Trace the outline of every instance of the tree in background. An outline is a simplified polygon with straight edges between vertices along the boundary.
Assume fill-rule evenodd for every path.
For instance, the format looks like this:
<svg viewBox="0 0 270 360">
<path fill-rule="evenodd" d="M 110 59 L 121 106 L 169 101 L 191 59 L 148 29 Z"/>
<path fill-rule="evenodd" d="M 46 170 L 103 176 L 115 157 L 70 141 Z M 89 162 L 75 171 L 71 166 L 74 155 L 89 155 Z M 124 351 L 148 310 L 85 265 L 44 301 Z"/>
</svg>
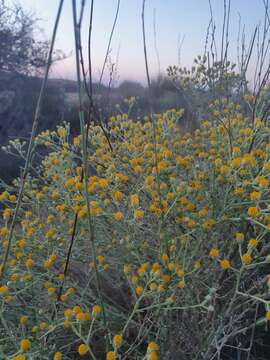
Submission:
<svg viewBox="0 0 270 360">
<path fill-rule="evenodd" d="M 38 28 L 37 25 L 37 20 L 33 14 L 25 11 L 20 4 L 15 2 L 8 6 L 4 0 L 0 0 L 0 71 L 6 71 L 30 75 L 36 74 L 43 68 L 46 63 L 46 58 L 49 45 L 47 41 L 37 39 L 36 32 Z M 56 51 L 54 61 L 64 56 L 58 51 Z"/>
</svg>

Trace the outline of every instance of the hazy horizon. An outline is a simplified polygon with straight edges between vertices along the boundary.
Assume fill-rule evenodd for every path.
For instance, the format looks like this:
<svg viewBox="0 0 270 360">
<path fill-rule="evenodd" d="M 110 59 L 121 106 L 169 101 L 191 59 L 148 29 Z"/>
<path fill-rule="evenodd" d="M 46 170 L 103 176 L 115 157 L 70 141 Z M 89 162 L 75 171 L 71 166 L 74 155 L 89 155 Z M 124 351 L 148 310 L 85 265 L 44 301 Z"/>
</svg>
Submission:
<svg viewBox="0 0 270 360">
<path fill-rule="evenodd" d="M 210 21 L 209 0 L 191 0 L 187 2 L 179 0 L 147 0 L 145 13 L 147 44 L 151 76 L 156 76 L 159 72 L 155 44 L 153 20 L 155 10 L 156 18 L 156 40 L 160 63 L 160 72 L 165 73 L 168 65 L 179 65 L 191 67 L 195 56 L 203 52 L 207 28 Z M 141 1 L 122 0 L 120 4 L 120 11 L 113 38 L 110 55 L 111 61 L 117 64 L 117 81 L 132 80 L 145 84 L 145 72 L 143 52 L 141 22 Z M 94 81 L 99 78 L 117 5 L 117 0 L 109 0 L 105 1 L 96 1 L 94 5 L 93 36 L 92 44 Z M 238 0 L 232 0 L 231 5 L 230 34 L 229 58 L 237 63 L 237 43 L 239 20 L 239 13 L 241 13 L 241 26 L 245 25 L 245 30 L 247 46 L 256 25 L 262 18 L 264 9 L 263 0 L 250 1 Z M 68 55 L 68 58 L 54 65 L 51 76 L 55 78 L 75 79 L 75 69 L 73 51 L 74 40 L 73 36 L 71 2 L 65 2 L 56 41 L 56 48 L 61 50 Z M 35 13 L 39 20 L 38 24 L 44 31 L 44 38 L 50 39 L 59 1 L 51 0 L 44 2 L 33 0 L 19 0 L 24 8 Z M 213 15 L 216 26 L 216 38 L 220 39 L 222 30 L 223 12 L 223 0 L 212 1 Z M 88 29 L 86 16 L 82 34 L 83 42 L 86 43 Z M 104 76 L 105 83 L 109 80 L 108 68 Z M 179 54 L 179 45 L 182 41 L 181 51 Z M 86 13 L 89 17 L 89 3 Z"/>
</svg>

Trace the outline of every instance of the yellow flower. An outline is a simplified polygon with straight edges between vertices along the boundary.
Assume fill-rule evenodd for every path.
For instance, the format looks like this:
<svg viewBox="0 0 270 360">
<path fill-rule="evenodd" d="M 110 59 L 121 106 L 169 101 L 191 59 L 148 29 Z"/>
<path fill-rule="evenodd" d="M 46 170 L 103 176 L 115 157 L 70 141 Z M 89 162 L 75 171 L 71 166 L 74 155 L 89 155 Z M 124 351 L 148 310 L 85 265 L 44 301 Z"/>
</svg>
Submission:
<svg viewBox="0 0 270 360">
<path fill-rule="evenodd" d="M 152 185 L 154 180 L 153 176 L 147 176 L 145 180 L 145 183 L 148 185 Z"/>
<path fill-rule="evenodd" d="M 162 281 L 166 284 L 170 282 L 171 278 L 171 276 L 166 274 L 162 276 Z"/>
<path fill-rule="evenodd" d="M 94 305 L 92 309 L 92 314 L 95 316 L 99 315 L 101 312 L 101 306 L 97 305 Z"/>
<path fill-rule="evenodd" d="M 270 171 L 270 162 L 268 162 L 264 164 L 263 169 L 263 170 L 268 171 Z"/>
<path fill-rule="evenodd" d="M 171 272 L 172 271 L 175 269 L 175 263 L 171 262 L 169 263 L 168 264 L 168 268 Z"/>
<path fill-rule="evenodd" d="M 255 218 L 260 214 L 260 210 L 256 207 L 249 207 L 247 213 L 248 211 L 248 215 L 253 218 Z"/>
<path fill-rule="evenodd" d="M 186 284 L 184 280 L 180 280 L 182 281 L 179 281 L 177 287 L 178 285 L 178 288 L 182 289 L 186 287 Z"/>
<path fill-rule="evenodd" d="M 53 200 L 57 198 L 58 194 L 56 191 L 52 191 L 51 195 L 51 199 L 53 199 Z"/>
<path fill-rule="evenodd" d="M 98 255 L 97 258 L 98 262 L 102 264 L 103 263 L 105 262 L 105 257 L 102 255 Z"/>
<path fill-rule="evenodd" d="M 211 248 L 210 253 L 209 251 L 209 256 L 213 258 L 217 257 L 218 255 L 218 250 L 215 248 Z"/>
<path fill-rule="evenodd" d="M 29 318 L 30 317 L 23 315 L 22 317 L 21 315 L 20 321 L 21 326 L 22 325 L 26 324 Z"/>
<path fill-rule="evenodd" d="M 58 276 L 58 278 L 60 281 L 64 281 L 65 276 L 64 273 L 60 273 Z"/>
<path fill-rule="evenodd" d="M 15 273 L 10 276 L 10 280 L 13 282 L 16 282 L 18 279 L 18 274 Z"/>
<path fill-rule="evenodd" d="M 40 322 L 39 326 L 40 330 L 45 330 L 47 326 L 47 323 L 45 322 Z"/>
<path fill-rule="evenodd" d="M 120 334 L 116 335 L 113 337 L 113 342 L 116 347 L 120 347 L 122 343 L 122 335 L 118 335 Z"/>
<path fill-rule="evenodd" d="M 78 146 L 80 143 L 80 138 L 81 137 L 77 136 L 75 137 L 74 137 L 73 141 L 73 145 L 76 146 Z"/>
<path fill-rule="evenodd" d="M 230 168 L 226 165 L 223 165 L 221 166 L 219 172 L 220 170 L 220 174 L 225 175 L 228 173 L 229 169 Z"/>
<path fill-rule="evenodd" d="M 137 194 L 132 194 L 130 197 L 130 202 L 131 206 L 137 206 L 139 203 L 139 198 Z"/>
<path fill-rule="evenodd" d="M 65 319 L 63 323 L 63 327 L 66 329 L 70 327 L 70 321 L 66 319 Z"/>
<path fill-rule="evenodd" d="M 80 356 L 84 356 L 89 350 L 88 351 L 88 346 L 85 344 L 81 344 L 78 349 L 78 352 Z"/>
<path fill-rule="evenodd" d="M 245 154 L 243 155 L 242 164 L 245 165 L 250 165 L 251 167 L 255 167 L 257 163 L 254 157 L 250 154 Z"/>
<path fill-rule="evenodd" d="M 8 220 L 11 214 L 11 210 L 8 208 L 6 208 L 3 212 L 3 218 L 6 220 Z"/>
<path fill-rule="evenodd" d="M 269 182 L 265 177 L 261 176 L 260 175 L 257 179 L 258 183 L 259 183 L 260 187 L 267 188 L 269 186 Z"/>
<path fill-rule="evenodd" d="M 26 360 L 26 356 L 24 354 L 20 354 L 12 358 L 12 360 Z"/>
<path fill-rule="evenodd" d="M 117 211 L 114 215 L 115 220 L 117 221 L 121 221 L 121 220 L 123 217 L 122 213 L 118 211 L 118 213 Z"/>
<path fill-rule="evenodd" d="M 28 268 L 31 268 L 32 267 L 34 263 L 32 259 L 31 258 L 27 260 L 26 263 L 25 263 Z"/>
<path fill-rule="evenodd" d="M 266 313 L 266 320 L 269 321 L 270 321 L 270 311 L 269 309 Z"/>
<path fill-rule="evenodd" d="M 160 172 L 161 172 L 167 169 L 169 165 L 169 162 L 165 160 L 161 160 L 163 161 L 158 162 L 157 167 L 157 171 Z"/>
<path fill-rule="evenodd" d="M 134 218 L 137 220 L 141 220 L 144 216 L 144 211 L 139 209 L 136 209 L 134 212 Z"/>
<path fill-rule="evenodd" d="M 234 194 L 237 195 L 242 195 L 244 193 L 244 189 L 240 187 L 236 187 L 234 191 Z"/>
<path fill-rule="evenodd" d="M 0 194 L 0 201 L 2 202 L 6 200 L 8 196 L 8 192 L 6 191 L 4 191 L 4 192 Z"/>
<path fill-rule="evenodd" d="M 16 200 L 16 196 L 15 195 L 11 195 L 10 194 L 9 199 L 11 202 L 15 202 Z"/>
<path fill-rule="evenodd" d="M 152 291 L 156 290 L 158 286 L 157 283 L 153 282 L 149 284 L 149 287 L 151 291 Z"/>
<path fill-rule="evenodd" d="M 230 268 L 230 264 L 229 260 L 225 259 L 223 260 L 221 260 L 220 263 L 221 268 L 225 270 Z"/>
<path fill-rule="evenodd" d="M 231 163 L 232 167 L 235 168 L 239 168 L 241 165 L 242 159 L 239 157 L 235 158 L 231 161 Z"/>
<path fill-rule="evenodd" d="M 150 352 L 154 351 L 158 351 L 159 349 L 159 347 L 157 343 L 155 342 L 150 342 L 148 345 L 147 351 L 148 350 Z"/>
<path fill-rule="evenodd" d="M 68 297 L 68 295 L 66 294 L 61 294 L 60 299 L 63 303 L 64 302 L 67 301 Z"/>
<path fill-rule="evenodd" d="M 109 351 L 106 355 L 106 360 L 116 360 L 116 353 L 113 351 Z"/>
<path fill-rule="evenodd" d="M 73 311 L 72 309 L 74 315 L 79 314 L 77 313 L 81 312 L 81 307 L 77 305 L 73 307 Z"/>
<path fill-rule="evenodd" d="M 78 312 L 76 315 L 76 319 L 78 322 L 82 322 L 86 320 L 86 314 L 83 312 Z"/>
<path fill-rule="evenodd" d="M 48 230 L 45 235 L 47 239 L 48 238 L 49 239 L 54 237 L 55 236 L 57 231 L 56 230 L 55 228 L 52 228 Z"/>
<path fill-rule="evenodd" d="M 146 270 L 142 265 L 140 268 L 139 266 L 139 270 L 138 268 L 137 272 L 139 276 L 143 276 Z"/>
<path fill-rule="evenodd" d="M 134 166 L 133 170 L 134 168 L 134 172 L 138 173 L 142 172 L 142 166 L 138 165 Z"/>
<path fill-rule="evenodd" d="M 184 275 L 184 270 L 179 267 L 177 270 L 177 276 L 179 277 L 183 277 Z"/>
<path fill-rule="evenodd" d="M 137 286 L 135 290 L 136 294 L 139 296 L 141 296 L 143 292 L 143 287 L 141 286 Z"/>
<path fill-rule="evenodd" d="M 158 360 L 158 355 L 156 351 L 152 351 L 154 352 L 149 353 L 147 357 L 147 360 Z"/>
<path fill-rule="evenodd" d="M 31 330 L 33 332 L 31 333 L 35 333 L 34 334 L 38 332 L 39 329 L 38 326 L 34 325 L 36 326 L 33 326 Z"/>
<path fill-rule="evenodd" d="M 4 302 L 8 304 L 13 300 L 13 296 L 9 295 L 8 295 L 4 297 Z"/>
<path fill-rule="evenodd" d="M 0 229 L 0 236 L 3 236 L 4 237 L 8 235 L 9 233 L 9 232 L 8 228 L 4 227 Z"/>
<path fill-rule="evenodd" d="M 57 132 L 60 137 L 60 138 L 64 138 L 67 134 L 67 130 L 63 127 L 59 127 L 57 130 Z"/>
<path fill-rule="evenodd" d="M 135 275 L 133 275 L 131 279 L 132 284 L 136 284 L 138 281 L 138 277 Z"/>
<path fill-rule="evenodd" d="M 123 197 L 123 193 L 119 191 L 116 191 L 113 195 L 114 199 L 117 201 L 121 201 L 122 197 Z"/>
<path fill-rule="evenodd" d="M 61 352 L 55 352 L 53 360 L 62 360 L 62 356 Z"/>
<path fill-rule="evenodd" d="M 31 348 L 31 344 L 30 340 L 26 339 L 22 339 L 24 340 L 21 340 L 20 345 L 21 351 L 25 352 L 29 350 Z"/>
<path fill-rule="evenodd" d="M 251 240 L 250 238 L 248 245 L 251 247 L 256 247 L 258 243 L 257 239 L 253 238 Z"/>
<path fill-rule="evenodd" d="M 187 223 L 187 227 L 190 228 L 194 227 L 196 224 L 195 220 L 193 219 L 189 219 Z"/>
<path fill-rule="evenodd" d="M 131 269 L 131 266 L 129 264 L 125 264 L 124 267 L 123 272 L 124 270 L 125 275 L 126 274 L 130 273 Z"/>
<path fill-rule="evenodd" d="M 53 295 L 55 293 L 56 289 L 57 288 L 51 287 L 50 286 L 47 290 L 49 295 Z"/>
<path fill-rule="evenodd" d="M 260 199 L 261 195 L 261 193 L 256 191 L 254 191 L 250 193 L 250 198 L 252 201 Z"/>
<path fill-rule="evenodd" d="M 84 188 L 84 184 L 82 182 L 78 182 L 75 184 L 75 188 L 78 190 L 82 190 Z"/>
<path fill-rule="evenodd" d="M 66 309 L 64 312 L 64 316 L 68 319 L 72 317 L 73 316 L 73 312 L 72 309 Z"/>
<path fill-rule="evenodd" d="M 237 233 L 236 233 L 235 237 L 238 242 L 242 242 L 244 239 L 244 234 L 239 232 Z"/>
<path fill-rule="evenodd" d="M 168 255 L 166 254 L 162 254 L 161 259 L 164 261 L 168 261 L 169 259 Z"/>
<path fill-rule="evenodd" d="M 76 183 L 76 182 L 75 178 L 70 178 L 65 181 L 65 186 L 68 188 L 74 187 Z"/>
<path fill-rule="evenodd" d="M 246 253 L 244 254 L 243 254 L 242 258 L 243 264 L 247 265 L 251 262 L 252 258 L 251 258 L 250 254 Z"/>
<path fill-rule="evenodd" d="M 71 287 L 67 289 L 67 294 L 69 295 L 74 294 L 75 290 L 73 287 Z"/>
<path fill-rule="evenodd" d="M 0 287 L 0 295 L 6 295 L 4 294 L 8 293 L 9 290 L 7 286 L 5 285 L 1 286 Z"/>
<path fill-rule="evenodd" d="M 101 188 L 107 188 L 109 184 L 108 180 L 103 178 L 101 179 L 99 179 L 98 184 Z"/>
</svg>

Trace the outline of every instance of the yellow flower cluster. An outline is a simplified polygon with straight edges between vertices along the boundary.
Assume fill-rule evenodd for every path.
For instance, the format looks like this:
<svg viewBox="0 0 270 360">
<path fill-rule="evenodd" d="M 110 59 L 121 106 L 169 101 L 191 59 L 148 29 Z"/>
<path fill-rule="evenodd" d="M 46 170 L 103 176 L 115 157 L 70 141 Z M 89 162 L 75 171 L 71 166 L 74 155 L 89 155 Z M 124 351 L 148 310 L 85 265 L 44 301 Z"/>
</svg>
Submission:
<svg viewBox="0 0 270 360">
<path fill-rule="evenodd" d="M 206 329 L 218 329 L 220 322 L 216 307 L 223 307 L 222 314 L 229 308 L 236 313 L 230 318 L 239 320 L 232 326 L 247 327 L 239 306 L 233 307 L 250 295 L 249 305 L 258 298 L 265 304 L 270 282 L 254 290 L 251 285 L 260 282 L 269 262 L 269 243 L 270 215 L 269 208 L 270 146 L 267 142 L 270 132 L 266 125 L 254 126 L 242 115 L 237 104 L 231 104 L 222 121 L 205 121 L 192 133 L 182 132 L 177 122 L 182 112 L 173 110 L 134 122 L 124 115 L 109 118 L 107 130 L 111 135 L 107 138 L 99 127 L 91 124 L 90 129 L 88 162 L 91 166 L 90 176 L 85 179 L 81 156 L 81 137 L 75 137 L 69 144 L 69 130 L 67 126 L 58 127 L 57 132 L 45 132 L 38 140 L 47 147 L 48 153 L 40 165 L 39 172 L 43 181 L 33 175 L 27 179 L 18 225 L 14 229 L 14 236 L 6 268 L 5 278 L 1 279 L 0 294 L 3 314 L 13 314 L 10 333 L 0 326 L 7 345 L 4 349 L 8 358 L 24 359 L 31 350 L 34 356 L 41 357 L 46 338 L 47 353 L 55 360 L 65 359 L 69 351 L 76 351 L 78 356 L 89 356 L 101 346 L 107 347 L 102 354 L 109 360 L 120 358 L 128 348 L 130 358 L 158 359 L 166 349 L 167 329 L 172 330 L 169 320 L 178 326 L 176 335 L 185 339 L 187 308 L 194 313 L 194 321 L 206 343 L 209 337 Z M 17 194 L 8 188 L 1 193 L 2 223 L 0 230 L 0 249 L 3 254 L 7 248 L 10 229 L 10 220 L 13 215 Z M 26 337 L 21 340 L 18 353 L 11 352 L 13 340 L 8 337 L 15 332 L 16 326 Z M 165 324 L 157 342 L 153 342 L 156 330 Z M 269 310 L 267 306 L 264 321 L 270 321 Z M 179 321 L 182 309 L 184 321 Z M 241 295 L 240 288 L 247 293 Z"/>
</svg>

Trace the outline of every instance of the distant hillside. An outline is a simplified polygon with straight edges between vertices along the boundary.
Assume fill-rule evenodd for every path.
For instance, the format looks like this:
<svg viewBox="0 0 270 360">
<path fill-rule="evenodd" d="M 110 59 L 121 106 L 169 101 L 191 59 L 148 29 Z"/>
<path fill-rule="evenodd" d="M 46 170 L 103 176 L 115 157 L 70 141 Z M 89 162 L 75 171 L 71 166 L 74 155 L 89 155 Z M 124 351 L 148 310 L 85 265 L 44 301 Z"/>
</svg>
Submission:
<svg viewBox="0 0 270 360">
<path fill-rule="evenodd" d="M 29 77 L 13 73 L 0 71 L 0 146 L 6 145 L 9 139 L 18 137 L 28 139 L 30 134 L 36 105 L 41 83 L 41 79 L 36 77 Z M 76 81 L 64 79 L 50 79 L 47 86 L 38 131 L 55 128 L 55 126 L 65 120 L 71 123 L 71 131 L 77 134 L 79 127 L 77 108 L 77 85 Z M 128 105 L 125 100 L 127 97 L 136 97 L 136 105 L 130 109 L 130 116 L 135 120 L 143 116 L 149 112 L 149 108 L 147 91 L 141 84 L 130 81 L 124 81 L 116 88 L 109 88 L 101 84 L 93 84 L 94 103 L 101 119 L 105 119 L 114 114 L 128 111 Z M 153 107 L 155 112 L 161 112 L 169 108 L 177 108 L 184 107 L 185 103 L 183 99 L 168 80 L 160 78 L 153 82 Z M 18 167 L 14 159 L 8 159 L 4 153 L 0 150 L 0 170 L 4 176 L 8 178 L 12 175 L 17 174 Z"/>
</svg>

